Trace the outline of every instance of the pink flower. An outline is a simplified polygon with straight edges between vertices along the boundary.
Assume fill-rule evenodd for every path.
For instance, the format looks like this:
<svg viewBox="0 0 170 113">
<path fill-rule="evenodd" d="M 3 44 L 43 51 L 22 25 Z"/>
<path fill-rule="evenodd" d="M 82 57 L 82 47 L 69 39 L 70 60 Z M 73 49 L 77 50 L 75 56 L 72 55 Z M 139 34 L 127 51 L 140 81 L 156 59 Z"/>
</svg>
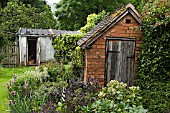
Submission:
<svg viewBox="0 0 170 113">
<path fill-rule="evenodd" d="M 24 86 L 23 89 L 26 89 L 28 87 Z"/>
<path fill-rule="evenodd" d="M 28 84 L 28 81 L 26 79 L 25 81 L 25 85 L 27 88 Z"/>
<path fill-rule="evenodd" d="M 14 94 L 12 95 L 16 96 L 16 91 L 13 91 L 9 94 Z"/>
<path fill-rule="evenodd" d="M 12 84 L 13 82 L 13 80 L 9 80 L 9 83 Z"/>
<path fill-rule="evenodd" d="M 9 105 L 13 105 L 15 103 L 11 100 L 9 100 Z"/>
</svg>

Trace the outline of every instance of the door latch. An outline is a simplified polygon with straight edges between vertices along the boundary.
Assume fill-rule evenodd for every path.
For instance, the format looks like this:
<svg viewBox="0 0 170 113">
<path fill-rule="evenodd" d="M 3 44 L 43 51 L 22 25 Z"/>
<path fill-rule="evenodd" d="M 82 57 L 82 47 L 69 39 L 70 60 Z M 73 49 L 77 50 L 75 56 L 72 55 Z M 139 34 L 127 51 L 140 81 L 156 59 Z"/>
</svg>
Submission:
<svg viewBox="0 0 170 113">
<path fill-rule="evenodd" d="M 134 55 L 130 55 L 128 56 L 126 57 L 128 58 L 134 58 Z"/>
</svg>

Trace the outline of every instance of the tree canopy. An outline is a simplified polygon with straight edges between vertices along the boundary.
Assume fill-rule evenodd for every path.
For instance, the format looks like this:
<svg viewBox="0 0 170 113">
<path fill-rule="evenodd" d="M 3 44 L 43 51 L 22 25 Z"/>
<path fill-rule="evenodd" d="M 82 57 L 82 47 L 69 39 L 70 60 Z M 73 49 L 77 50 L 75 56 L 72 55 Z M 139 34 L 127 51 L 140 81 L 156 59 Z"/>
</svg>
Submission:
<svg viewBox="0 0 170 113">
<path fill-rule="evenodd" d="M 42 12 L 39 12 L 41 11 L 37 8 L 33 7 L 32 6 L 28 4 L 26 5 L 21 2 L 18 0 L 13 0 L 9 2 L 8 2 L 6 7 L 2 8 L 1 7 L 0 17 L 1 15 L 0 22 L 0 38 L 9 37 L 7 38 L 13 41 L 15 40 L 15 35 L 10 33 L 11 34 L 7 34 L 7 32 L 9 32 L 16 33 L 19 29 L 20 27 L 31 28 L 54 28 L 55 24 L 55 20 L 51 11 L 50 8 L 48 10 L 48 6 L 45 8 L 47 9 Z"/>
<path fill-rule="evenodd" d="M 87 33 L 88 32 L 96 26 L 98 22 L 105 18 L 105 17 L 109 14 L 104 11 L 103 11 L 98 14 L 93 13 L 93 14 L 88 15 L 87 20 L 87 24 L 83 27 L 81 27 L 80 31 L 83 33 Z"/>
<path fill-rule="evenodd" d="M 72 30 L 77 30 L 79 29 L 86 24 L 86 19 L 89 14 L 95 13 L 97 14 L 103 11 L 104 9 L 107 12 L 112 12 L 118 8 L 119 8 L 124 5 L 130 2 L 134 3 L 137 0 L 106 0 L 108 1 L 102 0 L 62 0 L 57 4 L 56 5 L 56 10 L 55 15 L 57 18 L 57 23 L 56 27 L 59 29 Z"/>
<path fill-rule="evenodd" d="M 32 6 L 33 7 L 39 8 L 41 12 L 42 11 L 46 11 L 45 10 L 44 6 L 48 6 L 47 5 L 45 0 L 19 0 L 19 1 L 24 3 L 22 4 L 28 5 L 28 4 Z M 7 7 L 7 3 L 10 1 L 13 1 L 11 0 L 1 0 L 0 2 L 0 6 L 4 8 L 6 5 Z"/>
</svg>

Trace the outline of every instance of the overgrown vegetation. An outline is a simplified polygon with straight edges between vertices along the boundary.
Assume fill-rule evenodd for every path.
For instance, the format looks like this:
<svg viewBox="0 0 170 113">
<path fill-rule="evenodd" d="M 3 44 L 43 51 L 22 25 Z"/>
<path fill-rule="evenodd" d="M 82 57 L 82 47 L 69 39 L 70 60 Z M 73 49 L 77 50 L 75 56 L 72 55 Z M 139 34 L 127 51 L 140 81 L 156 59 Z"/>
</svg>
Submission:
<svg viewBox="0 0 170 113">
<path fill-rule="evenodd" d="M 18 112 L 19 113 L 28 112 L 32 113 L 31 112 L 39 110 L 39 106 L 45 103 L 46 95 L 44 91 L 44 90 L 41 89 L 41 85 L 45 82 L 46 82 L 48 77 L 49 77 L 47 70 L 47 68 L 43 68 L 45 69 L 41 72 L 37 69 L 33 71 L 27 71 L 18 77 L 17 76 L 19 75 L 14 75 L 14 78 L 9 81 L 6 85 L 6 87 L 8 91 L 9 106 L 11 110 L 12 113 L 14 113 Z"/>
<path fill-rule="evenodd" d="M 143 20 L 142 29 L 144 37 L 143 38 L 144 43 L 141 45 L 142 50 L 140 54 L 136 79 L 136 85 L 140 86 L 142 91 L 141 93 L 143 97 L 142 101 L 145 108 L 146 108 L 150 111 L 148 112 L 157 113 L 166 113 L 170 112 L 170 64 L 169 66 L 170 60 L 170 8 L 170 2 L 165 2 L 158 0 L 151 0 L 150 2 L 146 3 L 144 7 L 142 9 L 142 14 Z"/>
<path fill-rule="evenodd" d="M 23 0 L 24 2 L 23 4 L 22 0 L 10 0 L 2 9 L 0 5 L 0 17 L 1 15 L 0 22 L 0 43 L 1 41 L 0 47 L 2 43 L 3 44 L 5 44 L 4 41 L 15 41 L 16 36 L 18 31 L 20 27 L 29 28 L 43 28 L 45 29 L 50 28 L 54 28 L 55 24 L 55 20 L 51 11 L 50 7 L 44 3 L 41 2 L 43 1 L 37 0 L 42 4 L 37 5 L 37 3 L 33 2 L 32 3 L 32 4 L 27 1 Z"/>
<path fill-rule="evenodd" d="M 83 1 L 79 0 L 61 0 L 58 4 L 57 2 L 56 8 L 55 15 L 57 19 L 57 23 L 56 25 L 57 29 L 70 30 L 78 30 L 86 24 L 86 19 L 88 15 L 95 13 L 97 14 L 103 11 L 104 9 L 107 12 L 111 12 L 117 9 L 130 2 L 132 3 L 136 3 L 136 0 L 107 0 L 107 2 L 104 0 L 95 0 L 91 1 L 87 0 Z"/>
<path fill-rule="evenodd" d="M 60 65 L 64 71 L 61 72 L 64 72 L 62 76 L 66 77 L 68 79 L 78 77 L 83 77 L 84 61 L 84 55 L 82 49 L 78 46 L 77 45 L 77 41 L 83 37 L 84 35 L 85 34 L 81 34 L 77 35 L 64 35 L 58 36 L 54 39 L 53 44 L 55 51 L 55 57 L 57 61 Z"/>
<path fill-rule="evenodd" d="M 109 13 L 106 13 L 103 9 L 103 11 L 97 14 L 93 13 L 93 14 L 88 15 L 87 20 L 87 22 L 85 26 L 80 28 L 80 31 L 83 33 L 87 33 L 88 32 L 96 26 L 97 24 L 98 23 L 107 16 L 108 16 Z"/>
<path fill-rule="evenodd" d="M 0 67 L 0 87 L 1 85 L 0 90 L 0 111 L 1 113 L 5 113 L 5 112 L 8 108 L 8 101 L 7 97 L 6 82 L 7 82 L 12 78 L 14 73 L 20 74 L 26 71 L 27 69 L 27 71 L 29 70 L 33 70 L 34 67 L 19 67 L 15 68 L 17 67 L 6 68 Z"/>
<path fill-rule="evenodd" d="M 37 66 L 34 71 L 27 71 L 24 73 L 20 75 L 15 75 L 14 78 L 9 81 L 6 86 L 8 93 L 9 105 L 12 113 L 19 112 L 19 113 L 26 112 L 30 113 L 33 112 L 58 112 L 56 111 L 67 112 L 69 111 L 74 112 L 79 111 L 83 105 L 87 105 L 88 103 L 92 102 L 93 98 L 97 89 L 96 85 L 91 84 L 95 82 L 91 81 L 85 85 L 82 81 L 77 79 L 71 80 L 64 80 L 66 79 L 60 77 L 60 69 L 54 69 L 57 74 L 58 72 L 58 77 L 54 77 L 53 73 L 50 74 L 51 71 L 46 67 L 38 68 Z M 57 68 L 55 67 L 50 67 L 53 68 Z M 62 104 L 62 108 L 60 108 L 61 106 Z"/>
<path fill-rule="evenodd" d="M 140 91 L 139 87 L 133 87 L 135 86 L 129 87 L 127 90 L 127 84 L 126 84 L 122 82 L 121 83 L 115 80 L 111 80 L 107 85 L 108 86 L 101 89 L 103 90 L 99 92 L 98 97 L 97 97 L 95 102 L 87 106 L 83 107 L 83 109 L 84 113 L 100 113 L 104 112 L 109 113 L 145 113 L 148 111 L 144 109 L 141 102 L 142 98 L 140 95 L 141 89 Z"/>
<path fill-rule="evenodd" d="M 96 112 L 119 112 L 123 112 L 128 113 L 129 111 L 139 113 L 145 113 L 146 111 L 142 106 L 141 102 L 140 91 L 138 87 L 130 87 L 128 91 L 126 88 L 126 84 L 116 81 L 112 81 L 108 84 L 108 88 L 103 88 L 101 92 L 98 92 L 98 88 L 100 88 L 99 83 L 96 79 L 89 79 L 86 85 L 79 79 L 70 79 L 65 80 L 65 77 L 61 78 L 60 74 L 66 75 L 62 74 L 64 73 L 60 73 L 60 67 L 49 67 L 54 69 L 49 69 L 45 66 L 40 68 L 36 67 L 34 71 L 27 71 L 19 76 L 15 75 L 13 79 L 12 79 L 7 83 L 6 87 L 8 91 L 9 106 L 12 113 L 20 112 L 19 113 L 25 112 L 30 113 L 34 112 L 35 113 L 41 112 L 46 113 L 46 112 L 51 113 L 49 112 L 56 113 L 66 113 L 71 112 L 69 113 Z M 56 77 L 52 76 L 57 72 L 58 76 Z M 51 73 L 53 70 L 55 70 L 55 73 Z"/>
<path fill-rule="evenodd" d="M 55 51 L 55 57 L 58 62 L 62 62 L 67 63 L 71 61 L 73 57 L 73 53 L 75 50 L 77 46 L 77 41 L 83 37 L 85 35 L 83 34 L 79 34 L 77 35 L 64 35 L 58 36 L 54 39 L 53 44 Z"/>
</svg>

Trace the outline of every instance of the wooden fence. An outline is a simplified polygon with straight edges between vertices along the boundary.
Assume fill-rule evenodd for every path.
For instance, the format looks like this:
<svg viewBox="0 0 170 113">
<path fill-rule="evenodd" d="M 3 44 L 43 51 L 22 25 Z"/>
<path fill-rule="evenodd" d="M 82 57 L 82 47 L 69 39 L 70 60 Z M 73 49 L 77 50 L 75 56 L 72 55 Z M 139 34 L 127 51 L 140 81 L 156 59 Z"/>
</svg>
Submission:
<svg viewBox="0 0 170 113">
<path fill-rule="evenodd" d="M 0 54 L 2 58 L 2 65 L 11 66 L 12 65 L 13 66 L 17 66 L 19 63 L 19 53 L 17 43 L 13 42 L 15 43 L 9 44 L 5 46 L 0 50 Z"/>
</svg>

